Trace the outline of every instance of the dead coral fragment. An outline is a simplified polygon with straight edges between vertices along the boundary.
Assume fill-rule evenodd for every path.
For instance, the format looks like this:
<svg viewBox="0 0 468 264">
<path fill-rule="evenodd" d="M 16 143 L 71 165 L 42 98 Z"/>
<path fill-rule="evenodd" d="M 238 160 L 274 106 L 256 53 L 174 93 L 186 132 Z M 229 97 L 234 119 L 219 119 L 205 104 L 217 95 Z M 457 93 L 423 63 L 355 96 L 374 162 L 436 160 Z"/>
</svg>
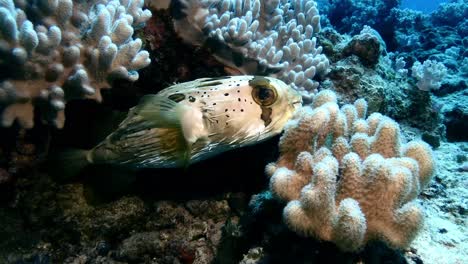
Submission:
<svg viewBox="0 0 468 264">
<path fill-rule="evenodd" d="M 24 127 L 29 128 L 33 126 L 33 116 L 34 106 L 40 106 L 44 121 L 51 122 L 58 127 L 62 127 L 64 122 L 64 110 L 66 101 L 76 98 L 89 98 L 101 101 L 100 89 L 109 87 L 108 79 L 122 78 L 132 81 L 139 79 L 137 71 L 150 63 L 148 51 L 140 51 L 143 41 L 131 38 L 135 28 L 143 25 L 151 16 L 150 10 L 142 10 L 143 1 L 133 0 L 114 0 L 80 1 L 63 0 L 49 1 L 18 1 L 6 0 L 0 2 L 0 67 L 4 70 L 0 82 L 0 99 L 1 125 L 9 126 L 16 120 Z"/>
<path fill-rule="evenodd" d="M 335 97 L 331 91 L 323 91 L 316 96 L 313 105 L 316 108 L 304 107 L 290 123 L 280 141 L 281 158 L 274 164 L 270 164 L 266 171 L 271 174 L 270 188 L 277 197 L 288 202 L 284 210 L 284 220 L 291 229 L 301 234 L 333 242 L 345 251 L 358 251 L 370 240 L 382 240 L 395 248 L 404 248 L 414 239 L 422 224 L 422 215 L 421 210 L 414 200 L 420 192 L 429 182 L 434 172 L 434 161 L 430 147 L 422 141 L 413 141 L 402 145 L 398 124 L 389 118 L 376 113 L 365 119 L 367 105 L 365 101 L 359 100 L 354 103 L 338 107 Z"/>
</svg>

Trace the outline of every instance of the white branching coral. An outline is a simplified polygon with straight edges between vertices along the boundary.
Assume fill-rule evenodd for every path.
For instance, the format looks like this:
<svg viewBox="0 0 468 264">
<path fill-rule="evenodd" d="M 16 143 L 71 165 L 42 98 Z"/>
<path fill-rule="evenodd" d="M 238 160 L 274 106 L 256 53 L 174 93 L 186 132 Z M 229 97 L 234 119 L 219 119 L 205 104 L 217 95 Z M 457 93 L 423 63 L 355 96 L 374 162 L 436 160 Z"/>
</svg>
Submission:
<svg viewBox="0 0 468 264">
<path fill-rule="evenodd" d="M 218 59 L 231 66 L 235 67 L 245 74 L 268 74 L 284 81 L 302 93 L 305 100 L 310 100 L 318 87 L 318 82 L 313 80 L 314 76 L 325 74 L 329 68 L 329 61 L 322 53 L 322 47 L 317 45 L 317 41 L 314 34 L 320 31 L 320 18 L 316 2 L 311 0 L 271 0 L 267 1 L 253 0 L 201 0 L 191 1 L 185 0 L 183 12 L 186 14 L 185 18 L 176 21 L 176 30 L 186 40 L 194 44 L 212 43 Z"/>
<path fill-rule="evenodd" d="M 40 107 L 43 120 L 52 123 L 58 127 L 62 127 L 64 122 L 64 109 L 67 101 L 76 98 L 89 98 L 101 101 L 100 89 L 109 88 L 109 80 L 121 78 L 133 81 L 138 79 L 137 71 L 150 63 L 148 51 L 141 51 L 142 40 L 131 38 L 135 28 L 143 25 L 151 16 L 150 10 L 142 10 L 143 0 L 102 0 L 94 1 L 50 0 L 26 1 L 1 0 L 0 5 L 0 66 L 3 72 L 0 78 L 0 101 L 1 125 L 10 126 L 16 119 L 22 127 L 29 128 L 33 126 L 34 106 Z"/>
<path fill-rule="evenodd" d="M 334 92 L 326 90 L 317 94 L 311 107 L 304 107 L 288 125 L 280 141 L 280 156 L 277 162 L 269 164 L 266 169 L 267 174 L 271 175 L 270 188 L 274 195 L 280 199 L 288 202 L 283 213 L 286 224 L 293 230 L 299 233 L 335 243 L 344 251 L 358 251 L 370 240 L 383 240 L 392 247 L 403 248 L 413 240 L 422 224 L 422 211 L 414 200 L 424 187 L 428 185 L 434 171 L 434 161 L 430 147 L 422 141 L 413 141 L 405 144 L 401 142 L 399 126 L 395 121 L 376 112 L 366 118 L 367 103 L 363 100 L 357 100 L 353 105 L 347 104 L 339 108 Z"/>
<path fill-rule="evenodd" d="M 417 81 L 417 86 L 420 90 L 427 91 L 439 89 L 443 80 L 447 73 L 447 69 L 443 63 L 438 62 L 431 60 L 427 60 L 422 64 L 418 61 L 415 62 L 412 67 L 412 75 Z"/>
</svg>

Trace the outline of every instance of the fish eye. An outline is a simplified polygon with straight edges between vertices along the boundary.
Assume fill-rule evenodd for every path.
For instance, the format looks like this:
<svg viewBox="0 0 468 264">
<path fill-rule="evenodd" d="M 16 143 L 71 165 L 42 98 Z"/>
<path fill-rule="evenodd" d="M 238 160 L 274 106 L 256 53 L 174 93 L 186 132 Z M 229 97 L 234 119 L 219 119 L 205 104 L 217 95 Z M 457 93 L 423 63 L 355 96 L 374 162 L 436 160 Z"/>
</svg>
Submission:
<svg viewBox="0 0 468 264">
<path fill-rule="evenodd" d="M 255 87 L 254 87 L 252 91 L 252 95 L 255 102 L 262 106 L 269 106 L 276 102 L 277 98 L 277 93 L 276 89 L 270 86 L 266 86 L 260 85 Z"/>
</svg>

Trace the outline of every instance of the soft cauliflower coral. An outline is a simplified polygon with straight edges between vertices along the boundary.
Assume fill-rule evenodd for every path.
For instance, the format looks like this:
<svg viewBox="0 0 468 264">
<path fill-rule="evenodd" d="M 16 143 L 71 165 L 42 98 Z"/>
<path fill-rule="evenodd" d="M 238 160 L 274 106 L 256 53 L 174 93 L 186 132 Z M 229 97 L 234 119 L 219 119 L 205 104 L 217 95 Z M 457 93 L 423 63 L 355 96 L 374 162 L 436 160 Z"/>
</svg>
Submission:
<svg viewBox="0 0 468 264">
<path fill-rule="evenodd" d="M 344 251 L 358 251 L 370 240 L 383 240 L 391 246 L 398 248 L 406 247 L 413 240 L 423 222 L 421 210 L 414 200 L 424 187 L 428 185 L 434 171 L 434 161 L 430 147 L 422 141 L 413 141 L 405 144 L 401 143 L 399 125 L 389 118 L 377 113 L 372 114 L 366 119 L 367 103 L 363 100 L 357 100 L 353 105 L 348 104 L 338 108 L 336 96 L 333 92 L 326 90 L 321 92 L 315 97 L 312 107 L 304 107 L 288 125 L 280 141 L 280 156 L 277 162 L 268 165 L 266 169 L 267 174 L 271 175 L 270 188 L 275 196 L 288 202 L 283 214 L 286 224 L 293 230 L 300 234 L 334 242 Z"/>
<path fill-rule="evenodd" d="M 447 73 L 447 69 L 443 63 L 438 62 L 431 60 L 427 60 L 422 64 L 418 61 L 415 62 L 412 67 L 412 75 L 417 81 L 417 86 L 420 90 L 427 91 L 439 89 L 443 80 Z"/>
</svg>

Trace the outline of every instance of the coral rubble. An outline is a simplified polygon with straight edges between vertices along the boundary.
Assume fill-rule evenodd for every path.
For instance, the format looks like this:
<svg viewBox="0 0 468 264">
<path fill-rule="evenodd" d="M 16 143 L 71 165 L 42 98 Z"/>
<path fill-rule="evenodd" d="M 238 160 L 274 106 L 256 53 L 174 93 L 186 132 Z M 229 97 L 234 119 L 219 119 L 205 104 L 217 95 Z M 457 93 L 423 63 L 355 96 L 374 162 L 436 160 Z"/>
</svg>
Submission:
<svg viewBox="0 0 468 264">
<path fill-rule="evenodd" d="M 69 0 L 45 1 L 20 1 L 6 0 L 0 2 L 0 53 L 2 57 L 0 61 L 1 76 L 0 89 L 0 98 L 1 122 L 3 126 L 11 126 L 16 119 L 22 127 L 31 128 L 33 125 L 34 107 L 39 106 L 43 120 L 51 122 L 58 127 L 62 127 L 64 122 L 64 109 L 67 101 L 77 98 L 89 98 L 101 101 L 100 89 L 109 88 L 110 82 L 115 79 L 126 79 L 132 81 L 139 79 L 137 71 L 150 63 L 149 54 L 145 51 L 141 51 L 142 40 L 131 38 L 135 29 L 142 26 L 151 16 L 150 10 L 142 10 L 143 1 L 131 0 L 73 1 Z"/>
<path fill-rule="evenodd" d="M 364 100 L 357 100 L 353 105 L 347 104 L 339 108 L 335 94 L 327 89 L 318 93 L 311 107 L 305 107 L 289 125 L 280 140 L 280 156 L 277 162 L 267 166 L 267 174 L 271 175 L 270 188 L 277 197 L 288 202 L 284 210 L 284 220 L 291 229 L 303 235 L 316 237 L 320 239 L 335 242 L 343 251 L 355 251 L 361 249 L 369 240 L 382 240 L 393 247 L 402 248 L 407 246 L 414 238 L 422 224 L 422 212 L 414 200 L 424 187 L 427 186 L 434 172 L 434 162 L 429 145 L 421 141 L 414 141 L 403 144 L 401 139 L 399 126 L 396 122 L 378 113 L 373 113 L 366 120 L 367 104 Z"/>
<path fill-rule="evenodd" d="M 245 74 L 268 74 L 282 80 L 291 85 L 302 93 L 305 100 L 310 100 L 319 85 L 313 78 L 317 76 L 322 76 L 328 71 L 329 61 L 322 53 L 322 47 L 317 44 L 317 39 L 313 36 L 321 30 L 319 13 L 315 1 L 310 0 L 306 1 L 298 0 L 291 1 L 281 0 L 270 1 L 248 0 L 243 1 L 226 0 L 220 1 L 206 0 L 184 1 L 183 11 L 186 15 L 175 22 L 177 32 L 188 42 L 199 45 L 210 42 L 218 59 L 238 69 Z"/>
</svg>

